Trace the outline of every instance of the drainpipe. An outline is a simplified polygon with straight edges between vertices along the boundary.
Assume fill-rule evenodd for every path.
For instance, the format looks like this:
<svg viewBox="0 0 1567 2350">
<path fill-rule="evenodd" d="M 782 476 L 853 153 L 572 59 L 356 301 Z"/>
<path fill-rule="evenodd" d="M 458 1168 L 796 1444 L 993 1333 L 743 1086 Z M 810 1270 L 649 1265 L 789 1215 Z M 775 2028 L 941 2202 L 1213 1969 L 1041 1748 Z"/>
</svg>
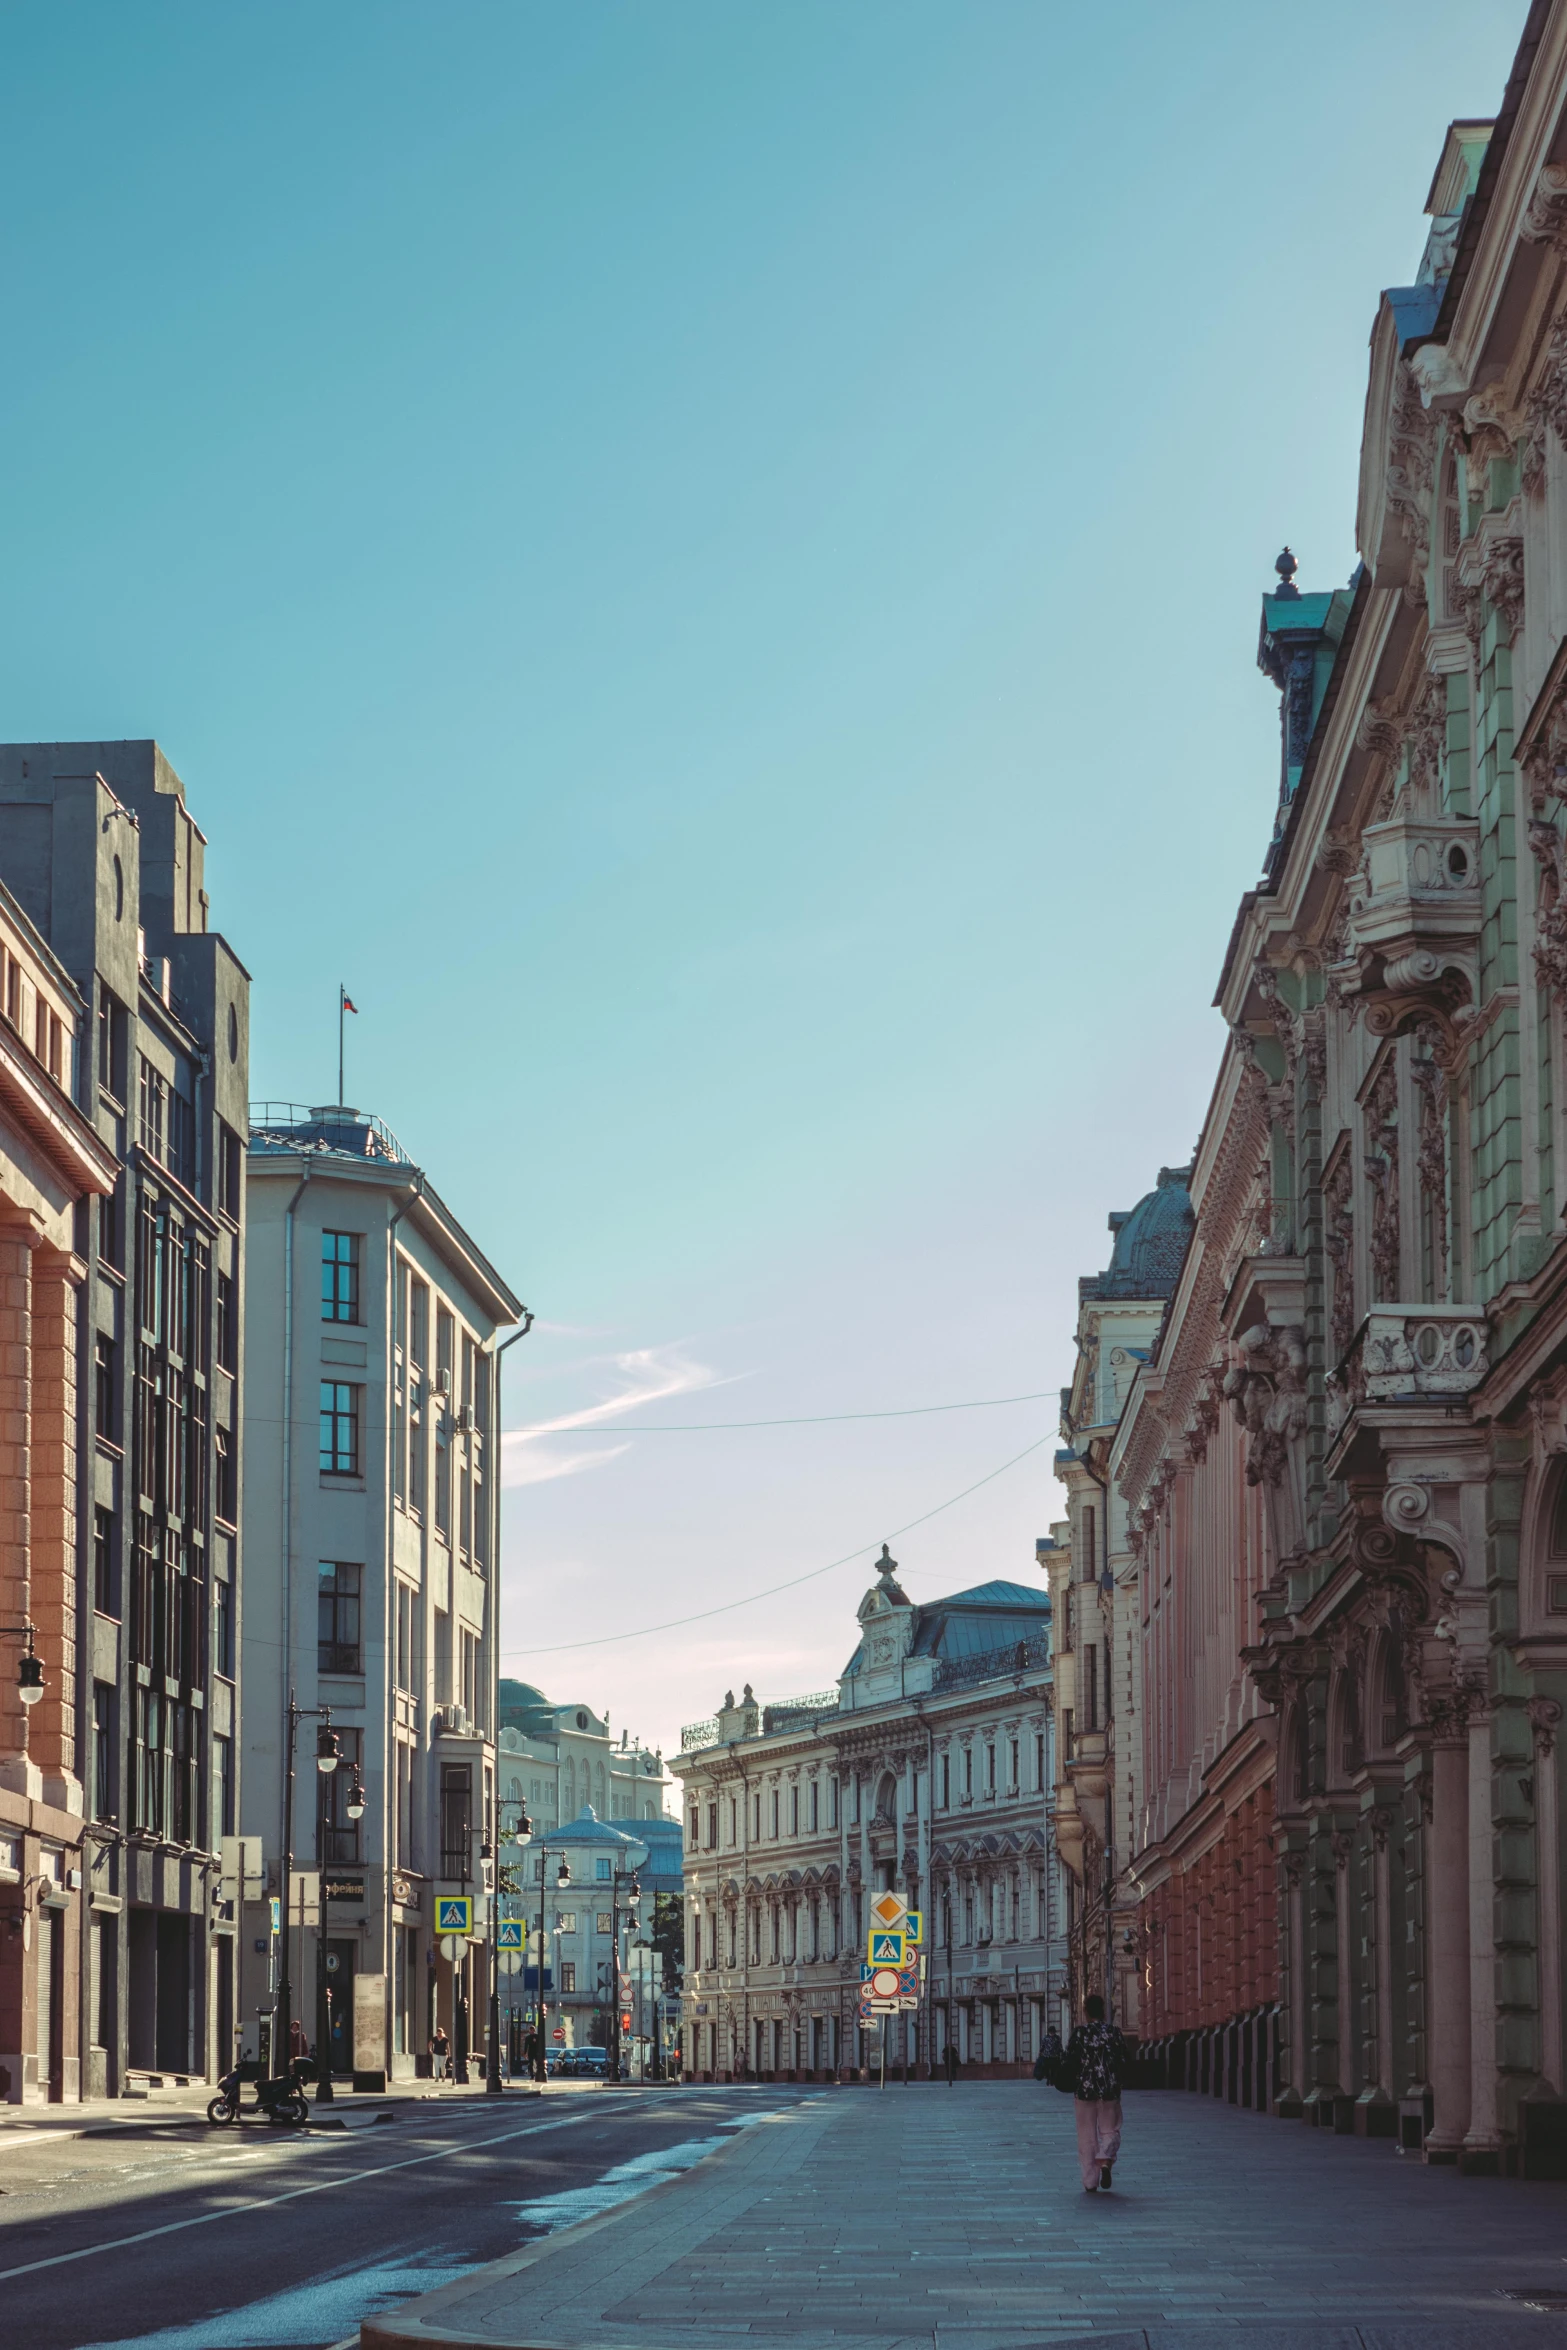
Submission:
<svg viewBox="0 0 1567 2350">
<path fill-rule="evenodd" d="M 282 1743 L 283 1773 L 280 1859 L 283 1932 L 281 1980 L 289 1983 L 291 1889 L 288 1881 L 291 1843 L 290 1802 L 293 1713 L 291 1627 L 293 1535 L 292 1520 L 292 1452 L 294 1221 L 296 1207 L 314 1168 L 305 1157 L 299 1182 L 286 1207 L 284 1221 L 284 1269 L 281 1461 L 282 1517 L 280 1680 L 283 1697 Z M 293 2050 L 273 2045 L 272 2068 L 274 2078 L 286 2078 Z M 274 2027 L 279 2011 L 274 2009 Z"/>
<path fill-rule="evenodd" d="M 396 1869 L 397 1799 L 390 1714 L 395 1713 L 395 1644 L 396 1642 L 393 1512 L 389 1505 L 386 1522 L 384 1584 L 388 1614 L 388 1649 L 394 1660 L 394 1670 L 389 1676 L 389 1708 L 383 1715 L 382 1793 L 381 1819 L 384 1846 L 382 1968 L 392 1989 L 388 2002 L 386 2047 L 388 2078 L 391 2077 L 392 2042 L 395 2039 L 395 2000 L 396 1960 L 392 1926 L 393 1878 Z M 396 1439 L 394 1354 L 397 1314 L 395 1231 L 415 1199 L 423 1195 L 424 1175 L 416 1169 L 409 1187 L 387 1225 L 386 1404 L 391 1415 L 390 1437 Z M 391 1802 L 391 1834 L 385 1833 L 388 1818 L 388 1792 Z M 389 1493 L 392 1481 L 383 1490 Z"/>
</svg>

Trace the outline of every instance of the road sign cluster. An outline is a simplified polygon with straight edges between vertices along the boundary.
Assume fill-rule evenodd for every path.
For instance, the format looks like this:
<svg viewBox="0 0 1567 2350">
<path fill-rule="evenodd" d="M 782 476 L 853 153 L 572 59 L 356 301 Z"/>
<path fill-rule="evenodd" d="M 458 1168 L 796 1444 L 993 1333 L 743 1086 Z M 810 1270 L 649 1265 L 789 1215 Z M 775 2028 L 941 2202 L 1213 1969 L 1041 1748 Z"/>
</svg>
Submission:
<svg viewBox="0 0 1567 2350">
<path fill-rule="evenodd" d="M 861 1966 L 859 2018 L 862 2025 L 873 2025 L 885 2014 L 918 2009 L 923 1968 L 920 1946 L 923 1940 L 923 1919 L 919 1912 L 909 1910 L 897 1895 L 887 1890 L 872 1900 L 865 1958 Z"/>
</svg>

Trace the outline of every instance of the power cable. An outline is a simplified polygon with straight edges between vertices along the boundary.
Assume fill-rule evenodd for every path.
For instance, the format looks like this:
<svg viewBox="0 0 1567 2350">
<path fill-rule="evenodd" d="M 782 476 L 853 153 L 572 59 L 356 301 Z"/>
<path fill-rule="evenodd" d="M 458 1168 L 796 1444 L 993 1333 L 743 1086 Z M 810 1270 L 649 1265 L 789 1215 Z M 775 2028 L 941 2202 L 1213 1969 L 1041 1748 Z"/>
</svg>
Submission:
<svg viewBox="0 0 1567 2350">
<path fill-rule="evenodd" d="M 507 1658 L 539 1656 L 623 1642 L 676 1629 L 745 1607 L 818 1578 L 877 1551 L 873 1541 L 819 1568 L 743 1598 L 656 1625 L 622 1633 L 541 1647 L 518 1648 L 500 1653 Z M 891 1530 L 886 1540 L 896 1539 L 959 1503 L 1053 1440 L 1054 1431 L 1040 1438 L 987 1475 L 915 1519 Z"/>
<path fill-rule="evenodd" d="M 745 1430 L 877 1420 L 1009 1406 L 1039 1400 L 1055 1400 L 1052 1391 L 1041 1392 L 996 1399 L 981 1399 L 934 1406 L 723 1423 L 663 1424 L 608 1423 L 593 1426 L 559 1422 L 528 1424 L 503 1431 L 503 1435 L 547 1434 L 577 1436 Z"/>
</svg>

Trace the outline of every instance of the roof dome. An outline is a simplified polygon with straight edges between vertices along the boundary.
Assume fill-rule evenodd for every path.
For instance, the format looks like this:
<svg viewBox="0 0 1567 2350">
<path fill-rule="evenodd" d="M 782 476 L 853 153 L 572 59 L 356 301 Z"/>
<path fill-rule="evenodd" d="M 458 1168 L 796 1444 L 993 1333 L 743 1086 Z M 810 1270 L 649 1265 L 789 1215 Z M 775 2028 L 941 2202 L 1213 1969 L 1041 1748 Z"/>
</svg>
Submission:
<svg viewBox="0 0 1567 2350">
<path fill-rule="evenodd" d="M 1116 1237 L 1111 1262 L 1104 1274 L 1079 1284 L 1085 1298 L 1165 1298 L 1174 1292 L 1195 1221 L 1188 1189 L 1191 1167 L 1177 1169 L 1160 1168 L 1156 1186 L 1129 1212 L 1113 1213 L 1108 1222 Z"/>
</svg>

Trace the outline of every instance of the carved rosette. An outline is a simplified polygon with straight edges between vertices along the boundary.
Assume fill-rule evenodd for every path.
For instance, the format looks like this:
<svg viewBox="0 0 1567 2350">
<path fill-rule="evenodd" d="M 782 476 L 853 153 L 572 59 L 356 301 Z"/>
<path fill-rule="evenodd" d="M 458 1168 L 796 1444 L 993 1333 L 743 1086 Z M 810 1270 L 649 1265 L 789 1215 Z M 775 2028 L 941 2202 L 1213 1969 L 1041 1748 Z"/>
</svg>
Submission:
<svg viewBox="0 0 1567 2350">
<path fill-rule="evenodd" d="M 1325 1248 L 1333 1269 L 1331 1324 L 1335 1361 L 1341 1361 L 1349 1349 L 1355 1327 L 1352 1242 L 1353 1238 L 1353 1174 L 1348 1152 L 1341 1155 L 1324 1183 Z"/>
</svg>

